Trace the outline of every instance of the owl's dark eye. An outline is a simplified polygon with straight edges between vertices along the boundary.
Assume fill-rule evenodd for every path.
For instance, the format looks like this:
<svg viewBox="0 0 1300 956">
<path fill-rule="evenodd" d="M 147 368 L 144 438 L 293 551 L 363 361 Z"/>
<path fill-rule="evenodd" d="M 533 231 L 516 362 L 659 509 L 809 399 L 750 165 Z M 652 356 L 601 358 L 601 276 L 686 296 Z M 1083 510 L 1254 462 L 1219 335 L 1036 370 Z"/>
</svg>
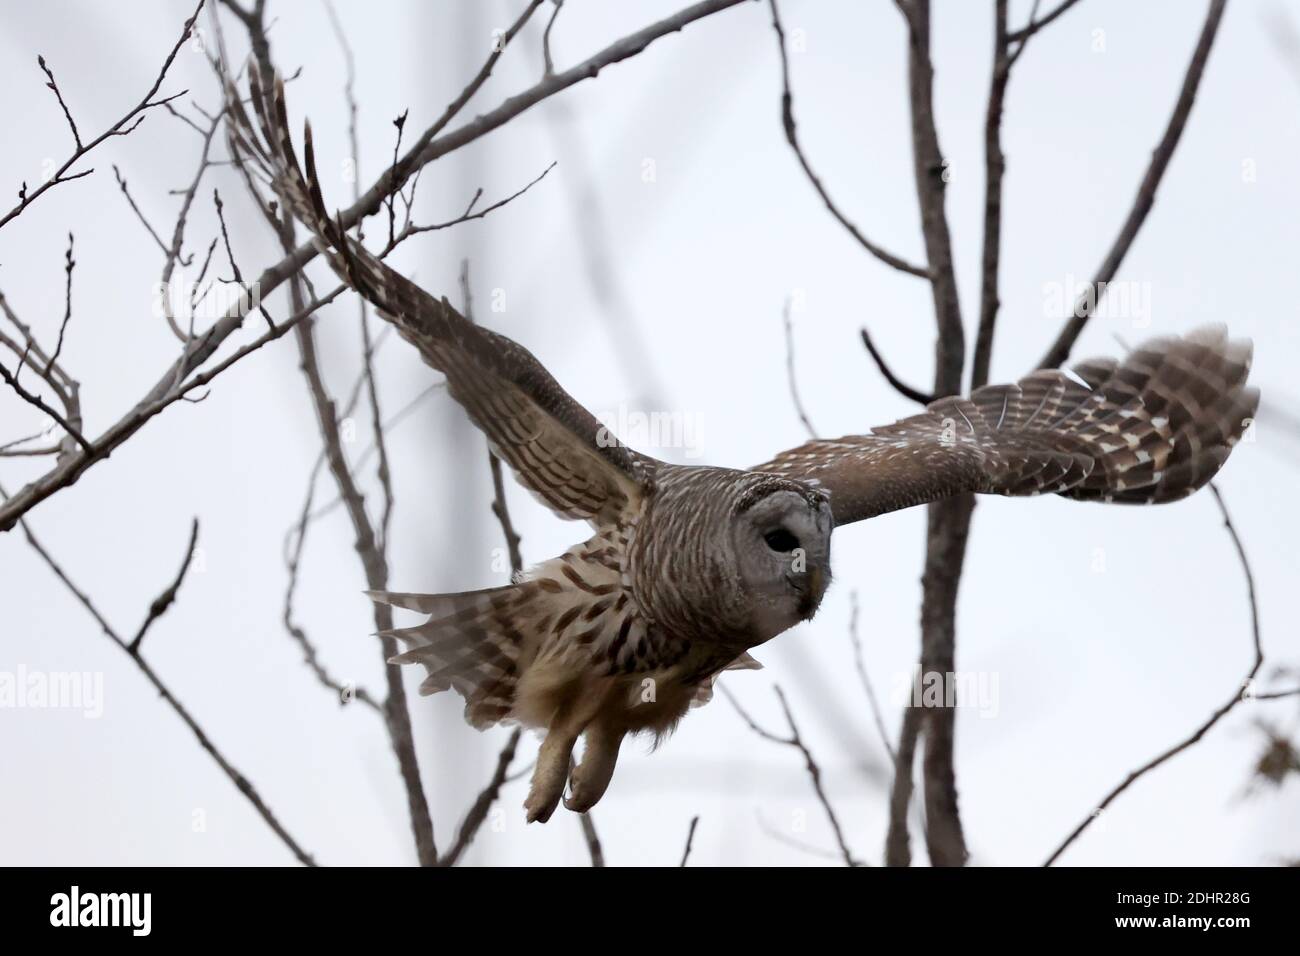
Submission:
<svg viewBox="0 0 1300 956">
<path fill-rule="evenodd" d="M 764 540 L 772 550 L 783 553 L 788 553 L 799 547 L 799 542 L 796 536 L 784 528 L 779 528 L 764 534 Z"/>
</svg>

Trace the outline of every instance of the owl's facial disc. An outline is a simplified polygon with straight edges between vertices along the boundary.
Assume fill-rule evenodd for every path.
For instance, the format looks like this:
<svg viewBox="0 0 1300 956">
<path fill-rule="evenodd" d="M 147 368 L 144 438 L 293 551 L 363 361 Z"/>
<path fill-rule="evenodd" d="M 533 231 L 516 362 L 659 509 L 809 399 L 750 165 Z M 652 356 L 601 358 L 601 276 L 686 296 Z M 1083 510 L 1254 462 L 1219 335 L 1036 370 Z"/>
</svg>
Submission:
<svg viewBox="0 0 1300 956">
<path fill-rule="evenodd" d="M 814 615 L 830 582 L 829 543 L 833 524 L 829 507 L 824 498 L 791 488 L 774 490 L 741 513 L 735 527 L 735 546 L 742 582 L 752 603 L 752 627 L 761 639 L 765 640 Z"/>
</svg>

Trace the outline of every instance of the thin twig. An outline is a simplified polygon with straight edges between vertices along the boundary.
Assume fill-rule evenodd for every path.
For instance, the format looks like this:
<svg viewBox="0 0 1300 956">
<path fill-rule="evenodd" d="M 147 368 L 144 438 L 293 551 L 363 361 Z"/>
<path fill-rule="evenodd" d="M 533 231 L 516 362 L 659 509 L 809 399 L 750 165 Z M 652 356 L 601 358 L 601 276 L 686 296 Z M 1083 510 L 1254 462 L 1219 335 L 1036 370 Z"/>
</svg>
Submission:
<svg viewBox="0 0 1300 956">
<path fill-rule="evenodd" d="M 362 343 L 363 375 L 371 414 L 372 446 L 378 453 L 377 477 L 381 486 L 384 502 L 378 535 L 381 547 L 386 551 L 395 504 L 383 417 L 373 357 L 375 351 L 369 319 L 369 306 L 364 296 L 357 296 L 358 312 Z M 355 94 L 355 57 L 331 0 L 324 0 L 327 16 L 344 56 L 346 69 L 344 91 L 349 113 L 348 135 L 352 166 L 352 200 L 356 201 L 360 194 L 360 180 L 358 123 L 359 107 Z M 409 227 L 415 188 L 413 181 L 411 198 L 408 202 L 406 214 Z M 358 224 L 358 239 L 361 239 L 361 228 Z"/>
<path fill-rule="evenodd" d="M 42 55 L 38 55 L 38 65 L 48 78 L 47 87 L 53 91 L 64 114 L 73 135 L 76 148 L 82 150 L 83 146 L 77 126 L 64 99 L 53 74 Z"/>
<path fill-rule="evenodd" d="M 878 369 L 886 380 L 898 393 L 911 400 L 926 406 L 935 400 L 935 396 L 921 391 L 905 383 L 894 374 L 882 355 L 874 344 L 866 328 L 864 326 L 860 331 L 863 343 Z"/>
<path fill-rule="evenodd" d="M 818 435 L 810 420 L 804 407 L 799 393 L 795 368 L 795 355 L 791 315 L 791 297 L 787 297 L 782 314 L 786 348 L 786 360 L 787 376 L 792 400 L 798 415 L 810 438 L 816 439 Z"/>
<path fill-rule="evenodd" d="M 592 868 L 604 868 L 606 864 L 602 845 L 597 833 L 591 813 L 589 812 L 577 814 L 591 861 Z"/>
<path fill-rule="evenodd" d="M 74 233 L 68 232 L 68 245 L 65 257 L 65 312 L 60 327 L 55 349 L 47 361 L 44 375 L 48 377 L 55 366 L 63 348 L 66 331 L 70 321 L 72 312 L 72 305 L 71 301 L 73 272 L 76 264 L 74 257 Z"/>
<path fill-rule="evenodd" d="M 1296 696 L 1300 696 L 1300 687 L 1288 690 L 1262 693 L 1251 695 L 1251 699 L 1256 700 L 1274 700 L 1283 699 Z"/>
<path fill-rule="evenodd" d="M 129 191 L 128 184 L 117 164 L 112 164 L 112 169 L 120 190 L 134 214 L 160 249 L 165 255 L 169 254 L 169 249 L 142 211 Z"/>
<path fill-rule="evenodd" d="M 466 815 L 459 828 L 454 842 L 447 852 L 439 861 L 439 866 L 448 867 L 454 866 L 477 834 L 508 778 L 509 768 L 514 758 L 521 735 L 521 728 L 515 728 L 509 736 L 505 745 L 499 754 L 495 770 L 488 784 L 480 793 Z"/>
<path fill-rule="evenodd" d="M 1211 482 L 1209 488 L 1221 513 L 1225 529 L 1230 537 L 1245 576 L 1249 603 L 1254 660 L 1250 669 L 1233 695 L 1189 736 L 1131 772 L 1097 804 L 1096 809 L 1082 820 L 1045 861 L 1044 866 L 1052 866 L 1064 852 L 1097 818 L 1117 798 L 1140 778 L 1200 741 L 1208 731 L 1244 700 L 1252 699 L 1249 691 L 1255 677 L 1265 661 L 1261 638 L 1258 607 L 1254 576 L 1242 543 L 1222 496 L 1215 483 Z"/>
<path fill-rule="evenodd" d="M 741 706 L 738 701 L 724 685 L 718 683 L 719 688 L 745 723 L 759 736 L 771 742 L 795 748 L 801 753 L 815 793 L 829 821 L 843 860 L 847 866 L 854 867 L 864 865 L 854 858 L 847 844 L 840 824 L 822 784 L 820 768 L 809 749 L 802 739 L 784 694 L 778 684 L 773 686 L 790 729 L 790 737 L 783 737 L 766 730 L 756 723 Z"/>
<path fill-rule="evenodd" d="M 49 436 L 50 428 L 38 432 L 0 445 L 0 455 L 25 456 L 32 456 L 50 454 L 56 454 L 59 450 L 58 446 L 50 446 L 38 449 L 19 450 L 19 446 Z"/>
<path fill-rule="evenodd" d="M 407 109 L 392 121 L 397 131 L 390 168 L 390 173 L 394 171 L 399 157 L 402 135 L 409 112 Z M 396 221 L 395 208 L 396 191 L 389 194 L 387 201 L 389 225 L 388 236 L 389 244 L 393 244 L 395 240 L 395 225 Z"/>
<path fill-rule="evenodd" d="M 813 170 L 801 147 L 797 135 L 784 32 L 777 9 L 776 0 L 769 0 L 772 17 L 772 24 L 778 41 L 783 85 L 782 102 L 782 124 L 786 139 L 806 176 L 831 214 L 866 251 L 881 261 L 903 272 L 923 278 L 930 278 L 930 269 L 909 262 L 891 253 L 867 238 L 852 221 L 847 218 L 833 202 L 820 179 Z"/>
<path fill-rule="evenodd" d="M 220 225 L 221 235 L 229 264 L 233 274 L 233 280 L 245 294 L 257 299 L 257 307 L 263 316 L 268 326 L 273 332 L 277 326 L 261 302 L 261 297 L 256 288 L 245 285 L 241 272 L 234 257 L 224 217 L 223 206 L 218 190 L 214 188 L 213 193 L 214 204 Z M 297 282 L 299 275 L 295 275 L 291 281 Z"/>
<path fill-rule="evenodd" d="M 516 20 L 498 40 L 477 74 L 462 90 L 420 139 L 425 142 L 429 142 L 455 118 L 478 91 L 490 76 L 496 63 L 514 38 L 523 28 L 545 0 L 531 0 Z"/>
<path fill-rule="evenodd" d="M 507 543 L 511 562 L 512 580 L 516 580 L 523 571 L 523 559 L 519 545 L 520 539 L 513 526 L 503 488 L 501 464 L 490 449 L 488 455 L 493 479 L 494 497 L 492 509 L 500 524 Z M 589 811 L 579 815 L 583 833 L 593 867 L 605 867 L 605 862 L 602 845 L 594 825 L 594 819 Z M 468 260 L 463 260 L 460 274 L 460 283 L 462 292 L 464 317 L 473 323 L 473 305 Z M 498 769 L 504 777 L 505 769 L 498 762 Z M 570 757 L 570 775 L 573 771 L 573 761 Z M 510 746 L 513 755 L 513 742 Z"/>
<path fill-rule="evenodd" d="M 160 287 L 170 306 L 169 290 L 173 273 L 178 262 L 185 267 L 189 266 L 194 256 L 183 258 L 182 252 L 188 216 L 197 195 L 200 184 L 206 172 L 214 163 L 209 157 L 212 142 L 225 114 L 219 112 L 210 120 L 208 128 L 204 130 L 198 168 L 182 196 L 181 205 L 174 224 L 171 245 L 165 251 L 164 265 L 160 278 Z M 164 311 L 169 325 L 181 341 L 187 343 L 192 339 L 196 304 L 191 302 L 188 332 L 184 333 L 177 327 L 169 307 Z M 209 248 L 196 284 L 200 284 L 206 274 L 216 242 L 215 238 Z"/>
<path fill-rule="evenodd" d="M 456 115 L 491 70 L 501 50 L 495 50 L 482 71 L 433 126 L 421 136 L 398 165 L 395 182 L 388 170 L 351 206 L 337 215 L 343 229 L 349 229 L 381 207 L 384 197 L 423 166 L 495 130 L 538 103 L 600 73 L 606 67 L 638 55 L 659 38 L 678 31 L 698 20 L 738 5 L 744 0 L 704 0 L 619 39 L 580 63 L 538 83 L 463 126 L 439 137 L 447 118 Z M 95 464 L 105 459 L 163 409 L 177 401 L 184 392 L 204 382 L 283 334 L 342 291 L 342 285 L 239 351 L 209 372 L 198 376 L 181 389 L 177 375 L 189 374 L 216 352 L 222 343 L 242 326 L 243 315 L 234 308 L 192 341 L 152 388 L 100 437 L 95 452 L 70 456 L 20 490 L 0 508 L 0 533 L 12 529 L 20 516 L 76 481 Z M 316 257 L 318 251 L 310 240 L 262 272 L 254 284 L 264 298 Z M 535 9 L 543 0 L 533 0 L 528 10 Z M 522 27 L 523 16 L 511 30 Z"/>
<path fill-rule="evenodd" d="M 895 867 L 910 865 L 911 857 L 908 818 L 914 787 L 914 771 L 915 753 L 921 728 L 923 712 L 919 707 L 906 707 L 903 712 L 899 740 L 894 759 L 894 778 L 891 790 L 890 817 L 885 849 L 885 865 Z"/>
<path fill-rule="evenodd" d="M 696 21 L 741 4 L 747 0 L 702 0 L 620 39 L 587 59 L 566 70 L 554 74 L 450 132 L 439 135 L 487 77 L 501 52 L 543 0 L 532 0 L 530 5 L 506 34 L 478 76 L 447 109 L 441 118 L 421 135 L 394 168 L 385 172 L 357 203 L 341 214 L 343 228 L 350 228 L 358 218 L 376 212 L 388 196 L 418 168 L 469 143 L 498 128 L 542 101 L 580 82 L 596 77 L 605 68 L 639 54 L 657 39 L 680 30 Z"/>
<path fill-rule="evenodd" d="M 44 413 L 52 419 L 83 448 L 87 454 L 93 454 L 95 449 L 79 430 L 72 425 L 70 421 L 46 403 L 38 396 L 30 392 L 18 382 L 16 378 L 4 365 L 0 363 L 0 376 L 14 391 L 21 398 Z"/>
<path fill-rule="evenodd" d="M 494 497 L 491 507 L 500 524 L 505 538 L 513 573 L 518 575 L 522 568 L 522 557 L 520 547 L 521 538 L 513 526 L 506 504 L 501 463 L 497 456 L 489 451 L 489 461 L 492 478 Z"/>
<path fill-rule="evenodd" d="M 444 229 L 474 220 L 480 219 L 510 203 L 521 196 L 542 180 L 558 164 L 554 160 L 545 170 L 523 187 L 506 197 L 491 204 L 483 209 L 471 212 L 482 192 L 479 189 L 465 213 L 453 219 L 440 223 L 422 226 L 408 223 L 396 237 L 396 241 L 400 241 L 411 236 Z"/>
<path fill-rule="evenodd" d="M 685 847 L 679 865 L 682 869 L 686 866 L 692 850 L 693 842 L 697 826 L 700 818 L 697 815 L 692 818 L 690 822 Z"/>
<path fill-rule="evenodd" d="M 502 469 L 500 461 L 489 447 L 488 457 L 492 479 L 494 497 L 491 508 L 501 527 L 506 543 L 511 566 L 512 580 L 516 580 L 522 573 L 523 561 L 520 545 L 521 539 L 514 527 L 509 512 L 505 494 Z M 474 322 L 472 295 L 469 274 L 469 261 L 463 260 L 460 275 L 464 315 L 468 321 Z"/>
<path fill-rule="evenodd" d="M 295 546 L 286 557 L 288 580 L 283 604 L 282 619 L 285 629 L 302 650 L 305 662 L 321 684 L 335 693 L 342 706 L 356 699 L 381 715 L 384 709 L 370 692 L 363 687 L 344 683 L 333 677 L 321 661 L 317 649 L 301 626 L 296 622 L 293 612 L 293 602 L 296 591 L 314 494 L 316 478 L 324 464 L 325 457 L 323 451 L 313 469 L 308 485 L 307 493 L 296 529 Z"/>
<path fill-rule="evenodd" d="M 552 0 L 554 8 L 543 33 L 542 42 L 542 47 L 544 63 L 544 76 L 552 76 L 555 72 L 551 53 L 550 40 L 552 30 L 563 6 L 563 0 Z"/>
<path fill-rule="evenodd" d="M 984 217 L 981 260 L 980 314 L 975 344 L 971 380 L 971 391 L 988 384 L 994 335 L 999 308 L 998 275 L 1000 262 L 1003 182 L 1006 166 L 1001 144 L 1001 129 L 1006 92 L 1012 67 L 1023 53 L 1029 37 L 1067 11 L 1078 0 L 1066 0 L 1040 21 L 1035 20 L 1039 3 L 1035 0 L 1026 27 L 1014 33 L 1008 33 L 1008 0 L 996 0 L 994 16 L 994 52 L 984 130 L 985 173 Z"/>
<path fill-rule="evenodd" d="M 1076 4 L 1079 0 L 1064 0 L 1057 7 L 1041 19 L 1035 19 L 1032 13 L 1026 26 L 1009 34 L 1008 40 L 1021 43 L 1023 49 L 1023 42 L 1042 29 L 1066 12 Z"/>
<path fill-rule="evenodd" d="M 354 549 L 360 561 L 368 590 L 381 591 L 387 590 L 389 569 L 387 552 L 366 511 L 365 502 L 343 452 L 335 403 L 330 395 L 319 365 L 313 320 L 307 318 L 294 329 L 303 373 L 326 455 L 327 466 L 343 500 L 352 529 Z M 433 823 L 419 768 L 401 668 L 390 660 L 397 652 L 396 640 L 387 634 L 393 627 L 391 606 L 372 601 L 372 613 L 384 666 L 386 693 L 384 701 L 385 724 L 407 798 L 408 813 L 418 861 L 423 866 L 436 866 L 438 859 Z M 259 0 L 246 24 L 257 68 L 269 79 L 275 73 L 264 19 L 264 4 Z M 250 179 L 245 181 L 286 254 L 292 255 L 296 248 L 294 221 L 286 209 L 283 219 L 262 202 Z M 306 277 L 300 269 L 289 277 L 289 294 L 292 308 L 299 313 L 306 307 Z"/>
<path fill-rule="evenodd" d="M 151 87 L 140 102 L 99 136 L 83 145 L 74 125 L 73 130 L 77 143 L 76 151 L 41 185 L 29 193 L 25 182 L 20 190 L 18 204 L 0 218 L 0 228 L 18 216 L 46 191 L 62 183 L 85 177 L 93 172 L 93 168 L 74 174 L 67 174 L 70 167 L 109 138 L 127 135 L 139 126 L 148 110 L 168 103 L 185 94 L 185 90 L 159 100 L 153 100 L 177 54 L 189 36 L 205 1 L 200 0 L 194 11 L 184 24 L 181 35 L 165 60 Z M 71 125 L 73 121 L 64 104 L 65 115 Z M 53 86 L 62 104 L 62 97 Z"/>
<path fill-rule="evenodd" d="M 128 651 L 133 655 L 138 655 L 144 638 L 152 624 L 164 614 L 174 602 L 191 564 L 197 544 L 199 529 L 199 522 L 197 516 L 192 522 L 188 544 L 179 570 L 175 578 L 167 588 L 153 601 L 143 622 L 128 646 Z"/>
<path fill-rule="evenodd" d="M 382 425 L 386 435 L 395 427 L 407 418 L 420 404 L 424 399 L 447 388 L 445 380 L 432 383 L 385 420 Z M 313 522 L 333 512 L 343 503 L 341 498 L 336 497 L 311 513 L 309 520 Z M 373 441 L 356 459 L 353 465 L 354 470 L 359 471 L 376 451 L 376 446 Z M 345 412 L 344 419 L 350 414 Z"/>
<path fill-rule="evenodd" d="M 1093 280 L 1090 293 L 1081 297 L 1057 338 L 1040 361 L 1039 368 L 1056 368 L 1065 362 L 1080 334 L 1096 309 L 1105 287 L 1113 279 L 1153 206 L 1156 193 L 1183 133 L 1201 82 L 1226 4 L 1226 0 L 1211 0 L 1204 24 L 1184 77 L 1178 98 L 1163 135 L 1152 153 L 1151 159 L 1126 220 Z"/>
<path fill-rule="evenodd" d="M 493 483 L 494 495 L 492 510 L 499 522 L 506 541 L 511 564 L 512 580 L 518 579 L 523 569 L 523 559 L 520 547 L 520 538 L 514 528 L 504 493 L 501 463 L 489 449 L 488 454 Z M 605 860 L 602 845 L 596 830 L 592 813 L 588 811 L 578 815 L 585 841 L 593 867 L 605 867 Z M 462 263 L 460 278 L 462 290 L 464 314 L 469 321 L 473 322 L 473 310 L 468 261 Z M 570 774 L 574 763 L 570 758 Z"/>
<path fill-rule="evenodd" d="M 824 848 L 799 839 L 785 832 L 764 818 L 760 810 L 756 807 L 755 815 L 759 828 L 766 836 L 806 854 L 817 857 L 834 861 L 838 861 L 842 858 L 838 850 Z"/>
<path fill-rule="evenodd" d="M 996 0 L 994 19 L 994 54 L 984 128 L 985 178 L 983 234 L 982 238 L 980 312 L 974 351 L 971 381 L 971 390 L 987 385 L 989 376 L 994 335 L 999 306 L 998 277 L 1001 247 L 1002 201 L 1005 160 L 1001 144 L 1001 129 L 1005 97 L 1013 61 L 1007 37 L 1008 0 Z"/>
<path fill-rule="evenodd" d="M 83 424 L 80 406 L 79 383 L 70 377 L 54 359 L 47 356 L 36 340 L 30 328 L 16 315 L 4 295 L 0 292 L 0 313 L 12 323 L 22 337 L 21 344 L 0 331 L 0 344 L 19 357 L 19 364 L 12 376 L 1 370 L 0 375 L 15 385 L 30 356 L 32 369 L 54 393 L 64 409 L 64 421 L 72 428 L 51 452 L 57 454 L 60 463 L 68 457 L 76 454 L 76 434 Z M 21 452 L 13 451 L 10 455 L 38 455 L 48 453 L 41 449 L 28 449 Z M 70 273 L 67 288 L 67 304 L 65 322 L 70 316 Z M 7 443 L 0 452 L 6 452 L 25 441 Z M 16 388 L 18 395 L 36 395 L 21 388 Z"/>
<path fill-rule="evenodd" d="M 874 721 L 884 746 L 893 764 L 897 761 L 895 751 L 891 744 L 885 727 L 881 710 L 866 668 L 860 639 L 858 634 L 859 604 L 857 591 L 850 591 L 851 612 L 849 634 L 853 650 L 855 668 L 868 699 L 872 712 Z"/>
<path fill-rule="evenodd" d="M 276 835 L 303 865 L 316 866 L 316 861 L 291 836 L 266 804 L 252 783 L 238 771 L 215 745 L 202 728 L 142 657 L 132 651 L 129 645 L 107 621 L 86 594 L 77 587 L 36 538 L 25 520 L 20 519 L 19 523 L 30 545 L 83 607 L 91 614 L 107 637 L 129 656 L 165 701 L 190 729 L 200 746 L 208 753 Z M 8 498 L 7 492 L 0 486 L 0 498 Z"/>
</svg>

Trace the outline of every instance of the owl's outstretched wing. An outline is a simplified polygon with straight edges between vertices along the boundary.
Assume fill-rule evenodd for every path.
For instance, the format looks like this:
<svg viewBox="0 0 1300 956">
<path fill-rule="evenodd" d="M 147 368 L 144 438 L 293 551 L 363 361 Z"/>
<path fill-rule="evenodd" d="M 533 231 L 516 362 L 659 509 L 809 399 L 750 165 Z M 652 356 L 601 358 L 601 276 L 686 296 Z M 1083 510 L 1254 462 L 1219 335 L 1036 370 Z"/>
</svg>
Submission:
<svg viewBox="0 0 1300 956">
<path fill-rule="evenodd" d="M 364 297 L 416 347 L 426 362 L 446 376 L 449 391 L 487 438 L 494 452 L 511 467 L 519 481 L 562 517 L 588 520 L 597 526 L 623 523 L 638 510 L 657 462 L 623 446 L 588 410 L 571 397 L 528 350 L 510 339 L 474 324 L 458 313 L 445 299 L 437 300 L 376 257 L 328 217 L 315 170 L 310 127 L 306 127 L 304 153 L 306 175 L 299 166 L 289 134 L 282 82 L 276 77 L 265 91 L 255 76 L 250 79 L 251 100 L 257 119 L 257 129 L 233 88 L 227 94 L 228 127 L 232 150 L 265 174 L 283 203 L 314 235 L 315 242 L 340 278 Z"/>
<path fill-rule="evenodd" d="M 754 469 L 820 482 L 829 492 L 837 525 L 967 492 L 1020 496 L 1051 493 L 1082 500 L 1145 504 L 1178 501 L 1207 483 L 1218 471 L 1256 413 L 1259 391 L 1245 384 L 1253 351 L 1249 341 L 1229 341 L 1223 327 L 1202 328 L 1183 338 L 1154 339 L 1135 349 L 1121 362 L 1103 358 L 1086 360 L 1067 372 L 1040 369 L 1014 384 L 983 387 L 967 398 L 951 397 L 935 401 L 922 413 L 862 435 L 807 442 Z"/>
</svg>

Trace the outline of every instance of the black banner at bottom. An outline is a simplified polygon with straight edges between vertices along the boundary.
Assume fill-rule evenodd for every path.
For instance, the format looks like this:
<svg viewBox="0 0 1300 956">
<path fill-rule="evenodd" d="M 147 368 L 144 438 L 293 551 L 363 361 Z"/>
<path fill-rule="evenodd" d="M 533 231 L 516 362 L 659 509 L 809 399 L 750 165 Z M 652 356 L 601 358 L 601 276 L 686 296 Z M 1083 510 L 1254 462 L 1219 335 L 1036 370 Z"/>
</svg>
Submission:
<svg viewBox="0 0 1300 956">
<path fill-rule="evenodd" d="M 864 940 L 919 932 L 927 941 L 952 934 L 982 934 L 986 941 L 1042 940 L 1044 931 L 1068 938 L 1107 935 L 1179 940 L 1194 934 L 1229 943 L 1249 933 L 1292 933 L 1300 880 L 1288 869 L 1203 869 L 725 870 L 566 870 L 562 877 L 540 871 L 353 869 L 0 869 L 0 921 L 7 942 L 75 935 L 77 943 L 196 940 L 206 944 L 283 937 L 307 944 L 373 943 L 396 931 L 432 943 L 441 937 L 458 943 L 466 934 L 488 930 L 498 942 L 571 918 L 575 925 L 606 920 L 632 936 L 696 935 L 699 923 L 714 923 L 717 933 L 745 937 L 785 923 L 818 933 L 848 929 Z"/>
</svg>

